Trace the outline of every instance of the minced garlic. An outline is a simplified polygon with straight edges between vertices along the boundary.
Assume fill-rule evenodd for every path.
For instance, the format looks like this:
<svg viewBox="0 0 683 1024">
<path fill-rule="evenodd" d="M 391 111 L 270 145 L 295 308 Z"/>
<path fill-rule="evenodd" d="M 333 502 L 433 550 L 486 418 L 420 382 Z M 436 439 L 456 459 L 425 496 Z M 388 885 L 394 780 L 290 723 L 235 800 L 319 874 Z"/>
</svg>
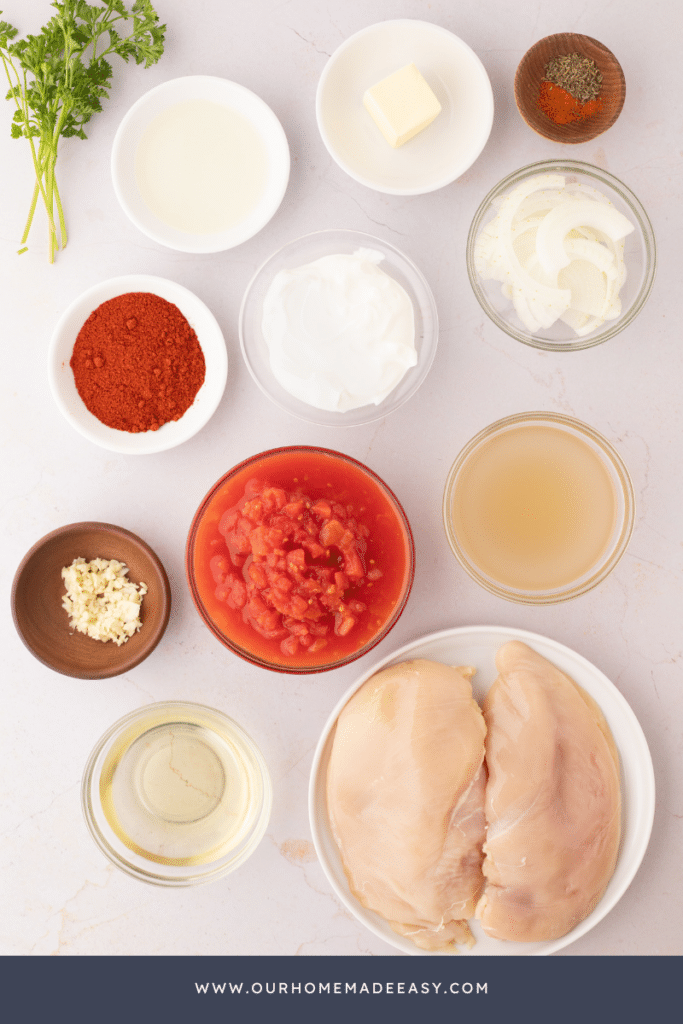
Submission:
<svg viewBox="0 0 683 1024">
<path fill-rule="evenodd" d="M 70 626 L 94 639 L 105 641 L 112 640 L 119 646 L 127 641 L 141 626 L 139 615 L 143 595 L 147 593 L 147 587 L 143 582 L 138 585 L 127 579 L 128 567 L 119 561 L 97 558 L 89 562 L 82 558 L 76 558 L 71 565 L 61 569 L 67 592 L 62 599 L 62 605 L 70 617 Z"/>
</svg>

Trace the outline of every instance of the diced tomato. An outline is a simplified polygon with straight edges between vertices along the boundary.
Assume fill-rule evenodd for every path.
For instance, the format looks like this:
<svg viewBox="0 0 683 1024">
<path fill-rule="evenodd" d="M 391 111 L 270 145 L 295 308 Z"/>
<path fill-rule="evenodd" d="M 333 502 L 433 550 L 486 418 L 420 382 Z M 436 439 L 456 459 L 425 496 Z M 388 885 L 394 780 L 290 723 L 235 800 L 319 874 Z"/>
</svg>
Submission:
<svg viewBox="0 0 683 1024">
<path fill-rule="evenodd" d="M 310 635 L 307 624 L 290 617 L 283 621 L 286 629 L 287 627 L 292 634 L 300 638 Z"/>
<path fill-rule="evenodd" d="M 283 513 L 273 513 L 269 520 L 270 526 L 279 529 L 285 538 L 292 538 L 297 531 L 297 525 L 287 516 Z"/>
<path fill-rule="evenodd" d="M 215 538 L 208 569 L 215 585 L 215 598 L 226 607 L 239 611 L 244 622 L 263 637 L 277 643 L 281 654 L 287 658 L 321 651 L 333 634 L 342 639 L 351 633 L 367 612 L 367 603 L 361 599 L 365 582 L 381 579 L 382 571 L 373 561 L 366 575 L 364 559 L 371 534 L 368 525 L 357 520 L 358 510 L 331 497 L 309 498 L 301 489 L 289 491 L 251 477 L 239 502 L 221 515 L 218 532 L 226 544 Z"/>
<path fill-rule="evenodd" d="M 280 647 L 282 653 L 289 656 L 293 656 L 297 651 L 299 646 L 299 642 L 296 636 L 290 635 L 281 642 Z"/>
<path fill-rule="evenodd" d="M 335 572 L 334 577 L 335 585 L 338 590 L 342 592 L 346 591 L 350 585 L 350 581 L 348 577 L 345 573 L 341 572 Z"/>
<path fill-rule="evenodd" d="M 331 517 L 332 513 L 331 505 L 326 500 L 317 500 L 311 507 L 310 512 L 323 519 L 327 519 Z"/>
<path fill-rule="evenodd" d="M 326 521 L 321 528 L 319 535 L 320 543 L 326 547 L 339 546 L 341 540 L 345 533 L 345 528 L 339 519 L 331 519 Z"/>
<path fill-rule="evenodd" d="M 262 497 L 265 508 L 269 511 L 273 509 L 282 509 L 287 503 L 287 494 L 282 488 L 272 487 L 265 487 L 262 493 Z"/>
<path fill-rule="evenodd" d="M 249 538 L 252 553 L 256 556 L 260 556 L 265 557 L 271 552 L 279 548 L 283 539 L 282 531 L 263 525 L 259 525 L 251 530 Z"/>
<path fill-rule="evenodd" d="M 263 514 L 263 503 L 259 498 L 255 498 L 250 501 L 246 502 L 242 510 L 243 516 L 246 517 L 256 523 L 260 522 Z"/>
<path fill-rule="evenodd" d="M 307 538 L 302 541 L 302 547 L 308 552 L 312 559 L 320 558 L 325 555 L 326 549 L 316 540 L 312 538 Z"/>
<path fill-rule="evenodd" d="M 224 555 L 216 555 L 211 558 L 209 565 L 210 571 L 214 582 L 218 584 L 224 582 L 226 575 L 230 570 L 230 567 L 228 562 Z"/>
<path fill-rule="evenodd" d="M 239 517 L 238 511 L 234 510 L 229 510 L 224 513 L 219 522 L 218 529 L 219 533 L 225 534 L 233 529 Z"/>
<path fill-rule="evenodd" d="M 247 572 L 250 579 L 257 589 L 261 590 L 268 586 L 268 578 L 265 566 L 260 562 L 252 561 L 247 568 Z"/>
<path fill-rule="evenodd" d="M 280 592 L 286 593 L 291 590 L 295 582 L 287 576 L 281 573 L 277 574 L 276 571 L 273 571 L 272 587 Z"/>
<path fill-rule="evenodd" d="M 309 622 L 308 627 L 312 636 L 321 637 L 325 636 L 329 631 L 329 627 L 326 623 L 313 622 Z"/>
<path fill-rule="evenodd" d="M 232 582 L 231 592 L 226 602 L 228 606 L 237 609 L 241 609 L 245 606 L 247 599 L 247 593 L 246 586 L 243 580 L 233 575 Z"/>
<path fill-rule="evenodd" d="M 356 619 L 346 610 L 344 610 L 335 614 L 335 633 L 339 636 L 346 636 L 351 630 L 356 623 Z"/>
<path fill-rule="evenodd" d="M 237 575 L 230 573 L 216 587 L 215 594 L 218 600 L 225 602 L 229 607 L 237 610 L 243 608 L 246 603 L 247 597 L 246 584 Z"/>
<path fill-rule="evenodd" d="M 305 505 L 304 499 L 298 499 L 287 503 L 282 510 L 283 514 L 287 515 L 290 519 L 295 520 L 299 518 L 302 515 Z"/>
<path fill-rule="evenodd" d="M 347 548 L 343 550 L 344 566 L 344 571 L 351 580 L 358 580 L 363 578 L 364 574 L 363 566 L 360 558 L 355 548 Z"/>
<path fill-rule="evenodd" d="M 305 571 L 306 567 L 305 554 L 303 548 L 297 548 L 287 553 L 286 558 L 286 562 L 289 572 L 295 576 L 302 575 Z"/>
<path fill-rule="evenodd" d="M 315 578 L 302 579 L 298 584 L 298 591 L 303 595 L 310 597 L 322 593 L 322 586 Z"/>
<path fill-rule="evenodd" d="M 248 606 L 248 611 L 253 625 L 264 635 L 275 634 L 281 626 L 279 613 L 268 607 L 264 600 L 258 594 L 252 593 L 249 598 Z"/>
<path fill-rule="evenodd" d="M 291 597 L 290 614 L 297 618 L 303 618 L 309 607 L 308 602 L 306 599 L 297 594 L 295 594 Z"/>
</svg>

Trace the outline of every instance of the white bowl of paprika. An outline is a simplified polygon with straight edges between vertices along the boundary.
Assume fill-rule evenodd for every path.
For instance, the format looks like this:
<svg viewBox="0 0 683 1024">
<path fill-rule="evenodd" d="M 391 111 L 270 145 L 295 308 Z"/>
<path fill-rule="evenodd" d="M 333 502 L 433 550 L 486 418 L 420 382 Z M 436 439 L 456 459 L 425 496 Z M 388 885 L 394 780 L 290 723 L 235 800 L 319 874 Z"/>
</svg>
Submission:
<svg viewBox="0 0 683 1024">
<path fill-rule="evenodd" d="M 227 378 L 228 359 L 224 339 L 215 317 L 199 298 L 183 286 L 169 280 L 147 275 L 131 275 L 105 280 L 83 293 L 65 310 L 55 328 L 49 348 L 48 371 L 51 390 L 60 411 L 79 433 L 102 448 L 125 454 L 148 454 L 167 450 L 188 440 L 208 422 L 222 398 Z"/>
</svg>

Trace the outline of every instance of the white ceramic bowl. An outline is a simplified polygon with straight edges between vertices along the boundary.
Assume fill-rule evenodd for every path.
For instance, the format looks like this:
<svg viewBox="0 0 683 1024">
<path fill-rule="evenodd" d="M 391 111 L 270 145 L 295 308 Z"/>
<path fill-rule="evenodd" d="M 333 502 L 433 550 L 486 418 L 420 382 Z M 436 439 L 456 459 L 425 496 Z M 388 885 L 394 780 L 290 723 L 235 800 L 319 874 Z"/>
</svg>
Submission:
<svg viewBox="0 0 683 1024">
<path fill-rule="evenodd" d="M 209 76 L 189 76 L 165 82 L 146 93 L 132 106 L 121 122 L 114 139 L 111 164 L 114 189 L 120 204 L 131 221 L 147 236 L 168 247 L 185 252 L 208 253 L 227 250 L 250 239 L 268 223 L 279 207 L 285 193 L 289 179 L 290 157 L 286 136 L 276 116 L 263 100 L 243 86 L 222 78 Z M 242 220 L 225 229 L 211 233 L 190 233 L 167 224 L 154 213 L 143 199 L 136 180 L 135 167 L 136 153 L 146 130 L 154 119 L 173 106 L 191 100 L 204 100 L 221 105 L 245 119 L 255 130 L 266 150 L 268 170 L 266 183 L 259 201 Z"/>
<path fill-rule="evenodd" d="M 280 408 L 304 420 L 322 425 L 339 427 L 366 424 L 380 419 L 399 408 L 416 392 L 426 376 L 433 361 L 438 340 L 438 314 L 431 289 L 420 271 L 405 255 L 388 243 L 365 233 L 341 229 L 329 229 L 304 236 L 289 243 L 270 257 L 257 271 L 246 290 L 240 311 L 239 328 L 242 352 L 249 371 L 260 389 Z M 278 382 L 271 371 L 268 348 L 262 334 L 263 302 L 275 274 L 281 270 L 295 268 L 331 254 L 353 254 L 360 247 L 382 252 L 384 258 L 377 266 L 401 284 L 411 300 L 415 317 L 415 344 L 418 355 L 418 363 L 409 369 L 396 387 L 379 405 L 370 404 L 344 412 L 317 409 L 290 394 Z"/>
<path fill-rule="evenodd" d="M 129 275 L 103 281 L 84 292 L 63 313 L 54 330 L 48 352 L 48 374 L 51 391 L 59 409 L 71 425 L 84 437 L 103 448 L 125 454 L 150 454 L 173 448 L 195 435 L 210 419 L 221 400 L 227 380 L 228 360 L 222 332 L 214 316 L 202 301 L 185 287 L 166 279 L 147 275 Z M 179 420 L 166 423 L 156 431 L 131 433 L 106 426 L 89 411 L 78 394 L 70 362 L 77 335 L 90 314 L 102 303 L 117 296 L 133 292 L 147 292 L 158 296 L 177 306 L 195 332 L 203 352 L 206 366 L 205 379 L 190 407 Z"/>
<path fill-rule="evenodd" d="M 602 898 L 592 913 L 566 935 L 553 941 L 525 943 L 493 939 L 485 934 L 477 921 L 469 921 L 476 943 L 471 950 L 461 949 L 462 956 L 543 955 L 554 953 L 585 935 L 613 908 L 631 883 L 645 854 L 653 823 L 655 803 L 654 772 L 646 739 L 632 710 L 618 689 L 593 665 L 577 653 L 555 641 L 520 629 L 481 626 L 450 629 L 429 635 L 404 646 L 369 668 L 339 701 L 325 725 L 314 756 L 309 786 L 309 811 L 311 827 L 318 858 L 333 890 L 350 912 L 373 933 L 404 953 L 416 955 L 443 955 L 419 949 L 409 939 L 394 932 L 383 918 L 361 905 L 350 890 L 328 819 L 326 797 L 326 776 L 336 721 L 343 707 L 364 682 L 382 668 L 408 659 L 425 658 L 451 665 L 475 665 L 478 671 L 472 681 L 474 697 L 480 702 L 496 678 L 495 653 L 508 641 L 518 639 L 526 643 L 568 675 L 595 699 L 607 720 L 620 755 L 622 804 L 622 837 L 615 871 Z"/>
<path fill-rule="evenodd" d="M 481 61 L 465 42 L 445 28 L 421 20 L 399 19 L 371 25 L 350 37 L 332 54 L 321 75 L 316 96 L 317 122 L 324 144 L 337 164 L 356 181 L 380 192 L 401 195 L 426 194 L 449 184 L 460 176 L 474 163 L 487 142 L 493 122 L 493 94 L 487 73 Z M 416 65 L 441 104 L 442 110 L 430 126 L 397 150 L 390 146 L 363 105 L 363 95 L 369 87 L 411 62 Z"/>
</svg>

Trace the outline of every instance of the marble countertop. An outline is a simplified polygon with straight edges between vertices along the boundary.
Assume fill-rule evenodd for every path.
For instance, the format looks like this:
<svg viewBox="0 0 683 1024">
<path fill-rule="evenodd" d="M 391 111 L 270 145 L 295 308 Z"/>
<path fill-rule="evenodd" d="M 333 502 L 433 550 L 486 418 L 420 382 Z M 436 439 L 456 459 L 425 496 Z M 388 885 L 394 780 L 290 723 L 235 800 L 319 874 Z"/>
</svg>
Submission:
<svg viewBox="0 0 683 1024">
<path fill-rule="evenodd" d="M 363 670 L 404 643 L 448 626 L 493 625 L 528 629 L 563 643 L 591 661 L 620 689 L 639 719 L 652 751 L 658 795 L 653 835 L 641 869 L 614 911 L 560 955 L 680 954 L 683 950 L 682 648 L 683 368 L 679 310 L 683 216 L 679 44 L 683 20 L 678 0 L 659 0 L 645 12 L 638 0 L 570 7 L 558 0 L 495 0 L 467 7 L 443 0 L 316 4 L 310 0 L 155 0 L 168 29 L 165 57 L 150 70 L 115 63 L 112 96 L 88 128 L 88 141 L 67 140 L 60 151 L 58 173 L 70 234 L 69 247 L 49 266 L 45 225 L 39 209 L 27 254 L 15 256 L 33 186 L 28 147 L 9 137 L 9 104 L 0 136 L 0 263 L 3 312 L 1 562 L 6 609 L 2 617 L 2 798 L 0 807 L 1 953 L 22 955 L 149 954 L 401 955 L 358 923 L 334 895 L 316 859 L 307 816 L 308 775 L 317 738 L 332 707 Z M 401 620 L 375 651 L 344 669 L 309 677 L 272 674 L 239 660 L 213 639 L 192 605 L 183 572 L 184 543 L 193 512 L 213 482 L 244 457 L 275 446 L 302 443 L 338 448 L 376 470 L 400 497 L 415 533 L 417 568 L 413 592 Z M 402 409 L 369 426 L 334 430 L 298 421 L 269 403 L 253 382 L 240 355 L 237 326 L 241 297 L 256 267 L 281 245 L 308 231 L 345 226 L 380 236 L 406 253 L 422 269 L 436 297 L 442 327 L 435 362 L 420 390 Z M 512 604 L 487 593 L 466 576 L 450 553 L 440 516 L 447 469 L 465 442 L 488 423 L 508 414 L 538 409 L 574 415 L 604 433 L 631 470 L 638 514 L 630 547 L 612 574 L 595 590 L 567 604 L 539 607 Z M 527 163 L 555 157 L 578 158 L 613 172 L 637 194 L 653 222 L 658 247 L 658 273 L 650 299 L 636 321 L 607 344 L 577 353 L 542 352 L 515 342 L 487 320 L 470 290 L 463 257 L 468 226 L 481 199 L 502 176 Z M 258 741 L 273 775 L 274 805 L 268 831 L 256 853 L 238 871 L 210 885 L 172 891 L 148 886 L 115 870 L 93 844 L 80 813 L 80 778 L 91 747 L 117 718 L 145 704 L 172 698 L 215 706 L 238 720 Z M 171 278 L 195 292 L 214 312 L 226 337 L 230 368 L 224 399 L 206 427 L 187 443 L 161 454 L 130 458 L 100 449 L 78 435 L 60 415 L 47 386 L 46 351 L 54 323 L 73 298 L 102 279 L 137 272 Z M 277 215 L 254 239 L 222 254 L 201 256 L 170 251 L 141 235 L 118 207 L 108 169 L 113 136 L 124 113 L 147 89 L 170 78 L 208 73 L 241 82 L 268 102 L 285 128 L 292 155 L 291 182 Z M 330 158 L 317 132 L 314 101 L 317 81 L 329 56 L 345 38 L 366 25 L 396 17 L 423 18 L 454 31 L 478 53 L 492 81 L 496 112 L 490 141 L 475 164 L 458 180 L 435 193 L 405 198 L 381 194 L 352 181 Z M 169 573 L 174 603 L 167 632 L 153 656 L 126 675 L 93 683 L 55 674 L 32 658 L 13 629 L 8 603 L 12 576 L 25 551 L 43 534 L 81 519 L 116 523 L 142 536 L 160 556 Z M 515 109 L 512 85 L 517 62 L 536 39 L 558 31 L 580 31 L 606 43 L 623 65 L 628 89 L 623 113 L 609 132 L 591 142 L 564 148 L 532 133 Z M 37 31 L 51 12 L 46 0 L 5 0 L 3 16 L 24 32 Z"/>
</svg>

